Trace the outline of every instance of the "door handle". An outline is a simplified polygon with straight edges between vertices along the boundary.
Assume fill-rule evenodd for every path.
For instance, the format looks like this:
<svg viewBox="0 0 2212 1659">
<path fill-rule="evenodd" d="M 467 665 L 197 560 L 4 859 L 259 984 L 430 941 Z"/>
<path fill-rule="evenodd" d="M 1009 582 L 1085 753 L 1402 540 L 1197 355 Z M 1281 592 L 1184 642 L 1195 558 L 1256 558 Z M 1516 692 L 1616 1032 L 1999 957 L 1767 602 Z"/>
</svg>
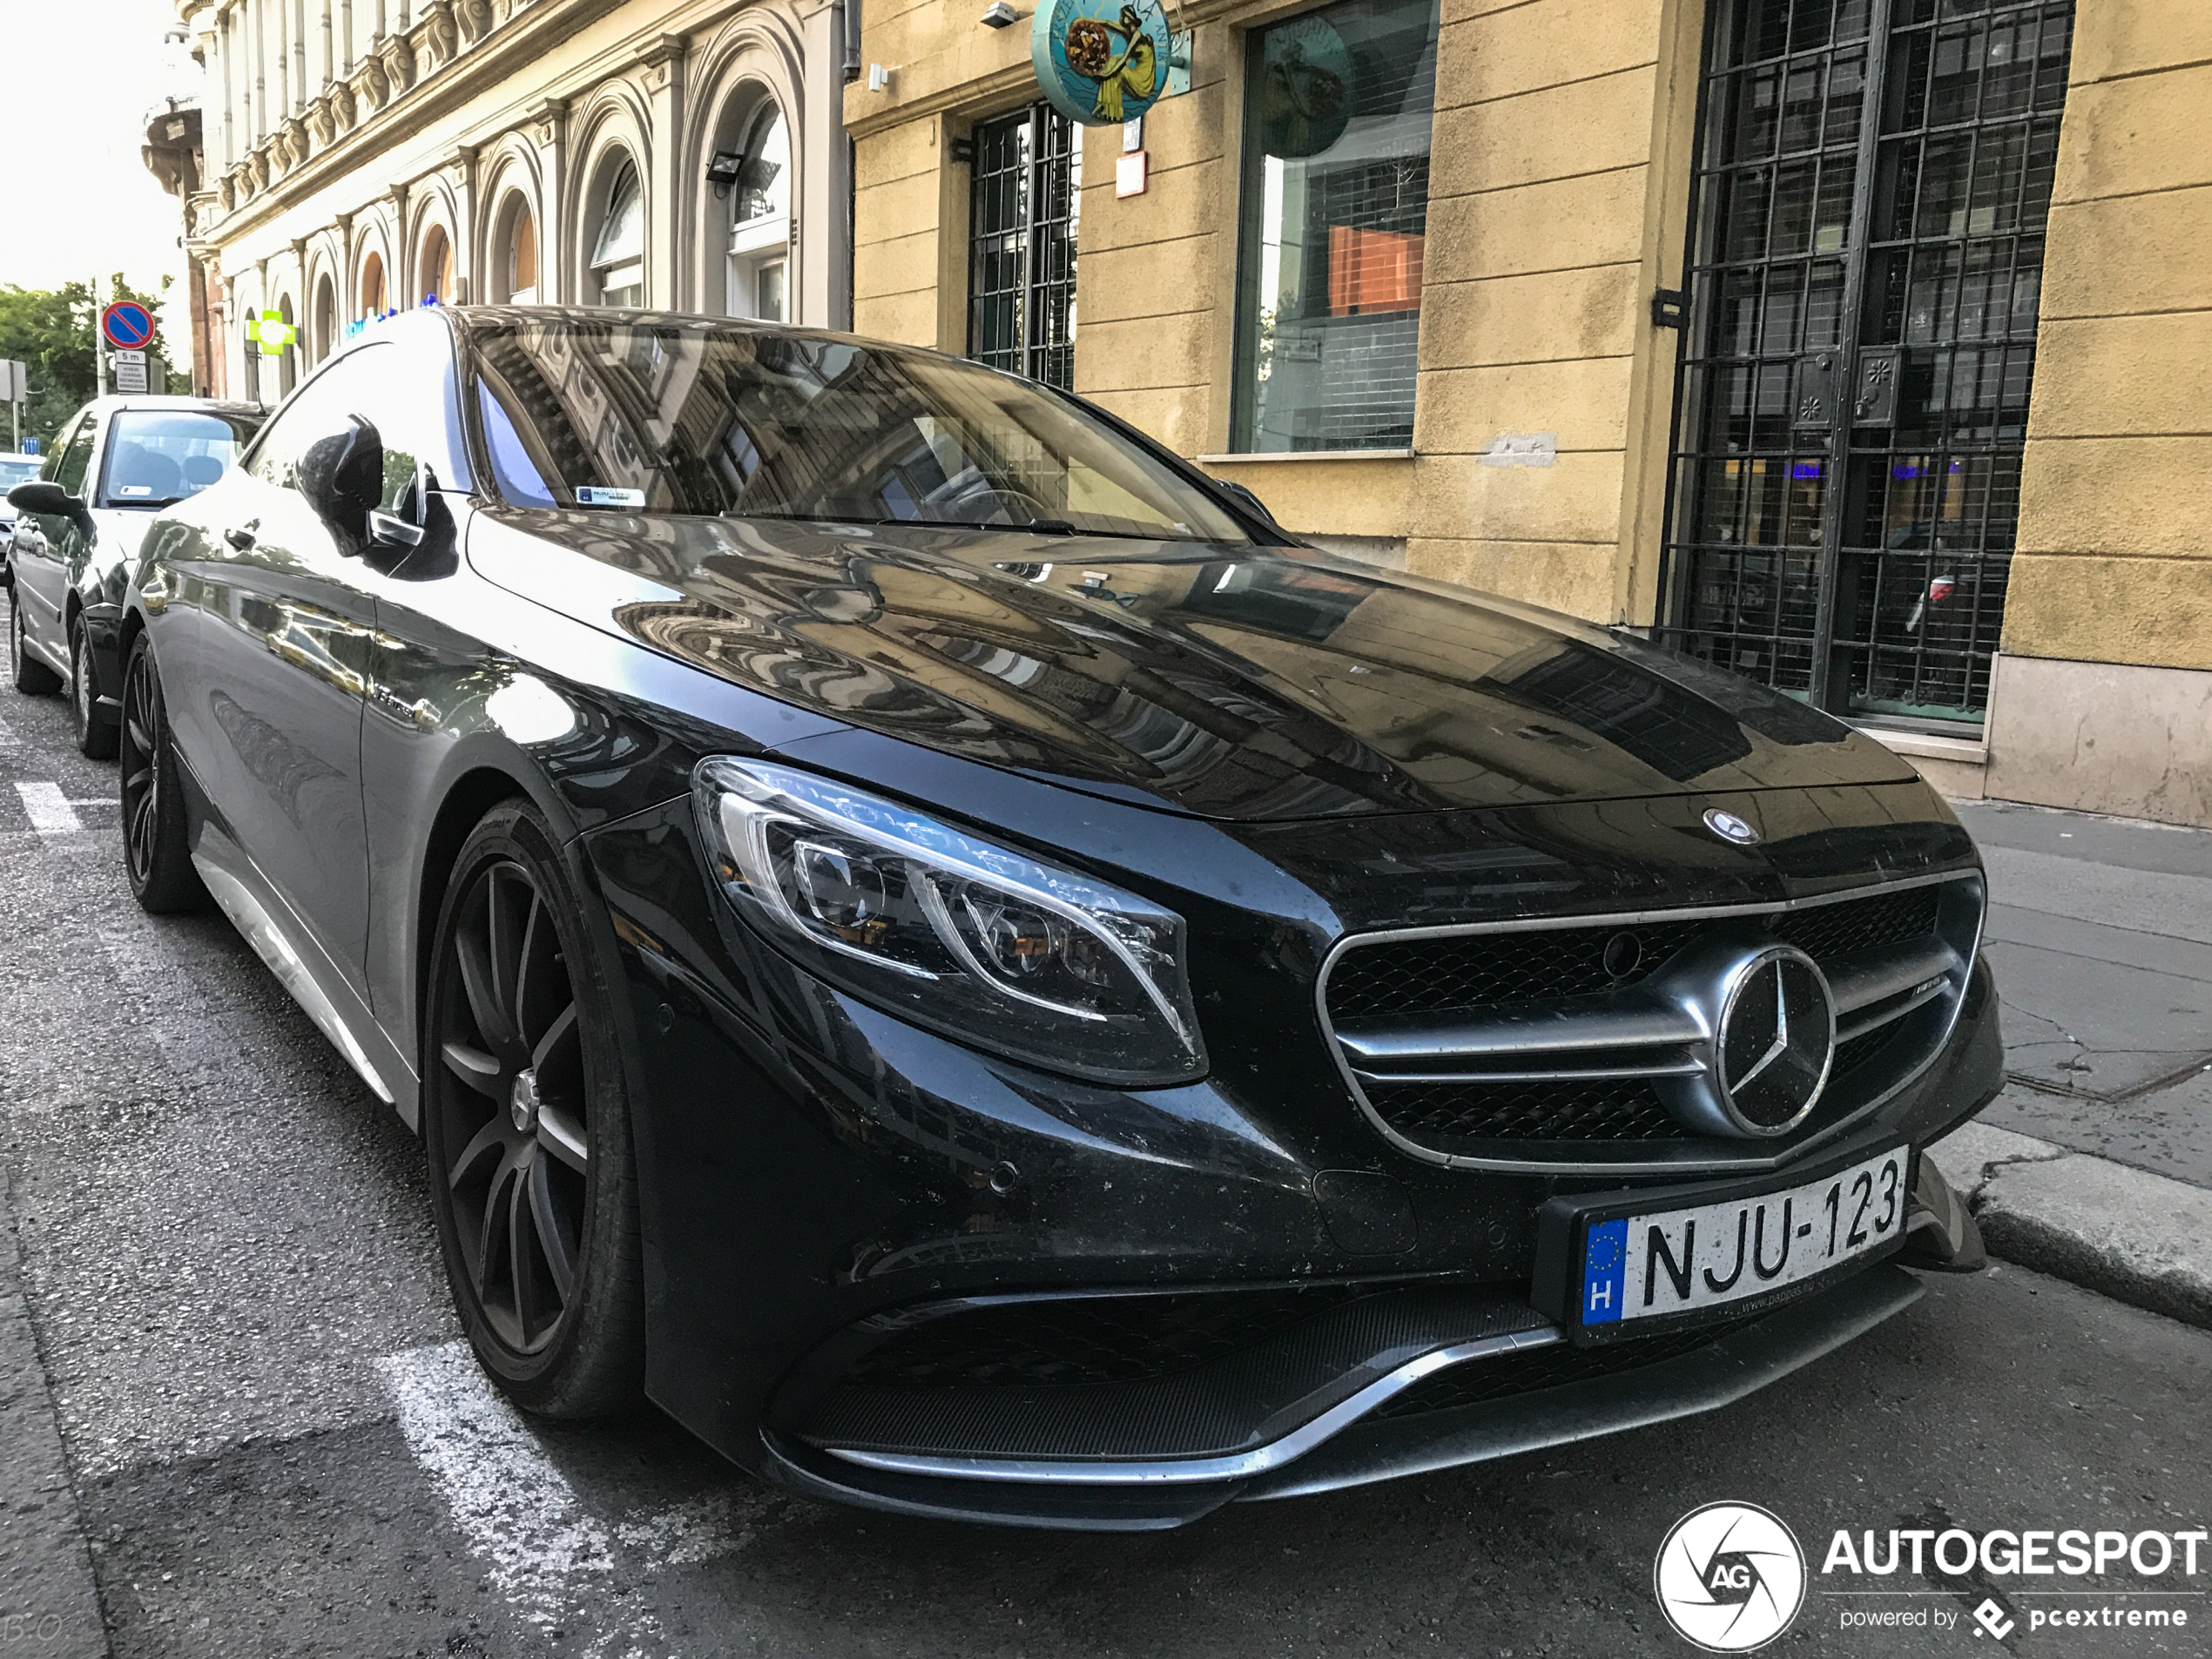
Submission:
<svg viewBox="0 0 2212 1659">
<path fill-rule="evenodd" d="M 240 551 L 248 550 L 256 544 L 256 535 L 260 521 L 256 518 L 247 521 L 244 526 L 232 528 L 225 531 L 225 540 L 234 549 Z"/>
</svg>

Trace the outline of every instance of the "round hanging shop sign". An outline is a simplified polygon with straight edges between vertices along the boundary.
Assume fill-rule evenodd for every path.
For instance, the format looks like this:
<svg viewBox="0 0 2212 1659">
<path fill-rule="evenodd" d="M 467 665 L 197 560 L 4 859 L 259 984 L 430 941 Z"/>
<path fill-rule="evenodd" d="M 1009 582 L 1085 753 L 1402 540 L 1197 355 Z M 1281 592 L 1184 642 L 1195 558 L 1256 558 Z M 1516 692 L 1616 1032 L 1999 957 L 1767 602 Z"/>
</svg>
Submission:
<svg viewBox="0 0 2212 1659">
<path fill-rule="evenodd" d="M 1170 33 L 1163 10 L 1153 0 L 1127 5 L 1117 0 L 1041 0 L 1032 17 L 1031 51 L 1035 78 L 1047 101 L 1073 121 L 1084 125 L 1114 125 L 1145 114 L 1165 90 L 1170 52 Z"/>
</svg>

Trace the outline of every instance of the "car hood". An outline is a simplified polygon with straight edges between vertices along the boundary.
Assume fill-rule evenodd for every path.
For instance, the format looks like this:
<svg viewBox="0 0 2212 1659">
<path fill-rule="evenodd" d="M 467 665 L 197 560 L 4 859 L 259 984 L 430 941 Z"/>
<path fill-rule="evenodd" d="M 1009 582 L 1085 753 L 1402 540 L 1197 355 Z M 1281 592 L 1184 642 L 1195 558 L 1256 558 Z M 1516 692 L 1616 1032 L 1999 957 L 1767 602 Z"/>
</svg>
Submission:
<svg viewBox="0 0 2212 1659">
<path fill-rule="evenodd" d="M 1838 722 L 1727 673 L 1554 613 L 1298 549 L 1250 549 L 988 530 L 830 527 L 754 520 L 634 516 L 498 508 L 473 516 L 468 556 L 481 575 L 513 592 L 737 684 L 852 725 L 1116 799 L 1222 819 L 1279 819 L 1903 780 L 1915 775 L 1889 752 Z"/>
</svg>

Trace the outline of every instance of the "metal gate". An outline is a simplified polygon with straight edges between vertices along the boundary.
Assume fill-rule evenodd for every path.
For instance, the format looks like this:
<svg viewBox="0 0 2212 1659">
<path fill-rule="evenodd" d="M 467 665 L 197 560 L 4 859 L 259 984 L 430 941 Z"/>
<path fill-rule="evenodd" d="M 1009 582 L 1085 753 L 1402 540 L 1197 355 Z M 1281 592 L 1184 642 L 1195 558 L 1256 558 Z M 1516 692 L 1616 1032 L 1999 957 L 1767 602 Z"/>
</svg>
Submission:
<svg viewBox="0 0 2212 1659">
<path fill-rule="evenodd" d="M 1839 713 L 1950 730 L 1983 718 L 2013 547 L 2047 212 L 2071 39 L 2073 0 L 1711 0 L 1692 226 L 1687 339 L 1677 388 L 1662 633 L 1672 644 Z"/>
<path fill-rule="evenodd" d="M 969 356 L 983 363 L 1066 388 L 1072 386 L 1082 129 L 1042 102 L 1018 114 L 976 126 L 972 138 Z"/>
</svg>

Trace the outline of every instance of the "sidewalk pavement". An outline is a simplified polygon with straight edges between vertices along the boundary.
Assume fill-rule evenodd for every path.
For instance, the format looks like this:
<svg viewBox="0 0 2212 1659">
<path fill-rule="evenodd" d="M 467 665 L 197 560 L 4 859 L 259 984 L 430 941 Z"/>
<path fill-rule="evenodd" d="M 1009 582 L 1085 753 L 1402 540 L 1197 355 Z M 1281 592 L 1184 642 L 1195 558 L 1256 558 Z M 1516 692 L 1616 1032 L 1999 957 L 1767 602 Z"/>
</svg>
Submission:
<svg viewBox="0 0 2212 1659">
<path fill-rule="evenodd" d="M 1955 807 L 1984 850 L 1993 902 L 1984 944 L 2001 988 L 2009 1083 L 1980 1116 L 1937 1145 L 1936 1162 L 1970 1199 L 1991 1252 L 2175 1318 L 2212 1327 L 2212 833 L 1984 801 Z"/>
</svg>

